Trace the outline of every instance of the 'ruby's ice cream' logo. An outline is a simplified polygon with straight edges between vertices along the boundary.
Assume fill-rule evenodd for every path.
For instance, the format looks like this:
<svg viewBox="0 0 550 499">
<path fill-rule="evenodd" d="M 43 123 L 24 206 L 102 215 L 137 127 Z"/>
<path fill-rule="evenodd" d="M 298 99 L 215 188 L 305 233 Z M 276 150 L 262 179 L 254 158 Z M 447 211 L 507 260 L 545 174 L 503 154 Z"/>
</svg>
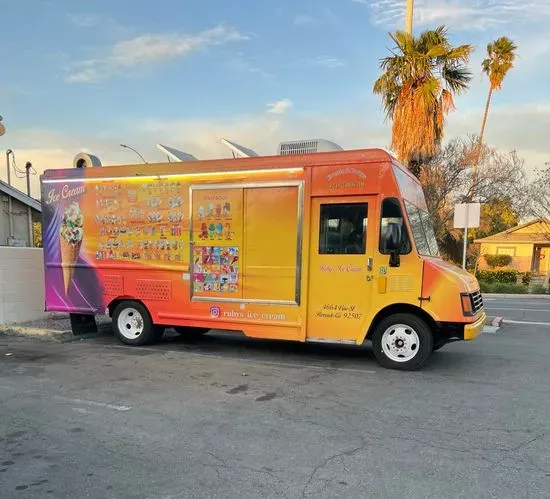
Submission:
<svg viewBox="0 0 550 499">
<path fill-rule="evenodd" d="M 73 202 L 65 209 L 60 229 L 61 264 L 63 272 L 65 291 L 68 291 L 74 272 L 74 266 L 78 260 L 83 238 L 83 216 L 78 202 Z"/>
</svg>

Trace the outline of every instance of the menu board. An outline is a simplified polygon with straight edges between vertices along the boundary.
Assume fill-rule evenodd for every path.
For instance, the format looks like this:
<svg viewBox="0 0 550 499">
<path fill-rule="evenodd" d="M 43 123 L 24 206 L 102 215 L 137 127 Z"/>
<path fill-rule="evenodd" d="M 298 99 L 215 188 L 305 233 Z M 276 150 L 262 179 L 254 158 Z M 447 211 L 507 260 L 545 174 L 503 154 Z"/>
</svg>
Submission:
<svg viewBox="0 0 550 499">
<path fill-rule="evenodd" d="M 193 232 L 194 240 L 192 278 L 193 282 L 193 296 L 225 296 L 239 299 L 242 295 L 241 269 L 240 260 L 241 256 L 242 234 L 243 189 L 220 189 L 218 190 L 198 190 L 193 192 Z"/>
<path fill-rule="evenodd" d="M 188 259 L 187 234 L 189 223 L 185 216 L 184 197 L 184 189 L 180 182 L 161 179 L 150 182 L 122 181 L 101 182 L 92 187 L 96 211 L 94 218 L 96 236 L 92 241 L 96 261 L 129 260 L 146 263 L 156 262 L 169 263 L 178 263 Z"/>
</svg>

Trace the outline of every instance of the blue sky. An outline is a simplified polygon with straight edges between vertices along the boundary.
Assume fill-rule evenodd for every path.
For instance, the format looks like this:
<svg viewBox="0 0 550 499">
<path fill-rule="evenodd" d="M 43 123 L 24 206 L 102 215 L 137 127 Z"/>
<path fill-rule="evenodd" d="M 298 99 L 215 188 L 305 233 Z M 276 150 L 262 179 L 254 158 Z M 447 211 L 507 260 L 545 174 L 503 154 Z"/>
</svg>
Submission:
<svg viewBox="0 0 550 499">
<path fill-rule="evenodd" d="M 135 162 L 130 152 L 117 146 L 123 141 L 137 148 L 151 161 L 164 159 L 154 146 L 158 142 L 167 143 L 204 158 L 228 155 L 218 139 L 223 135 L 267 154 L 276 152 L 278 141 L 322 136 L 336 141 L 345 147 L 387 147 L 390 133 L 381 113 L 379 98 L 371 94 L 372 85 L 378 74 L 378 62 L 390 45 L 387 32 L 403 25 L 404 0 L 242 0 L 235 2 L 216 0 L 158 0 L 150 3 L 125 0 L 2 0 L 3 40 L 1 47 L 0 111 L 8 131 L 0 140 L 0 148 L 13 148 L 18 162 L 32 161 L 38 169 L 69 166 L 78 150 L 89 150 L 99 155 L 105 164 Z M 487 85 L 479 70 L 487 42 L 503 34 L 512 37 L 519 46 L 520 59 L 501 91 L 495 96 L 487 130 L 488 142 L 504 150 L 517 149 L 531 168 L 550 160 L 550 143 L 546 137 L 550 122 L 550 97 L 548 92 L 550 43 L 546 28 L 550 19 L 550 0 L 416 0 L 415 31 L 446 23 L 454 43 L 471 43 L 477 48 L 472 59 L 472 91 L 457 100 L 457 111 L 448 118 L 447 137 L 478 132 Z"/>
</svg>

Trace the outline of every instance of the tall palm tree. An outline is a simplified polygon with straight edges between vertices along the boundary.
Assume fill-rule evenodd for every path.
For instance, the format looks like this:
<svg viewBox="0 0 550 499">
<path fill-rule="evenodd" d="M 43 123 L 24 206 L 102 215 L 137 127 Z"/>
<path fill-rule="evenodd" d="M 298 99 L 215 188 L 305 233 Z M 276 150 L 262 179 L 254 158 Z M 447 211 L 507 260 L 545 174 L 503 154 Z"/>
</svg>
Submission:
<svg viewBox="0 0 550 499">
<path fill-rule="evenodd" d="M 513 68 L 514 62 L 517 56 L 516 51 L 517 47 L 512 40 L 506 37 L 501 37 L 487 45 L 487 58 L 483 60 L 482 65 L 483 72 L 489 77 L 489 90 L 484 112 L 479 139 L 479 144 L 478 148 L 480 148 L 483 140 L 488 114 L 493 92 L 501 89 L 504 80 L 509 70 Z M 474 178 L 477 171 L 477 164 L 479 160 L 479 153 L 474 168 Z"/>
<path fill-rule="evenodd" d="M 454 96 L 467 89 L 471 76 L 466 66 L 473 48 L 469 45 L 452 46 L 447 37 L 447 29 L 443 25 L 436 29 L 424 31 L 417 37 L 401 31 L 389 35 L 396 45 L 391 55 L 382 59 L 380 63 L 382 74 L 374 84 L 373 93 L 381 95 L 387 119 L 392 119 L 392 137 L 391 146 L 396 151 L 398 158 L 406 164 L 418 175 L 421 162 L 435 153 L 442 140 L 446 115 L 454 108 Z"/>
</svg>

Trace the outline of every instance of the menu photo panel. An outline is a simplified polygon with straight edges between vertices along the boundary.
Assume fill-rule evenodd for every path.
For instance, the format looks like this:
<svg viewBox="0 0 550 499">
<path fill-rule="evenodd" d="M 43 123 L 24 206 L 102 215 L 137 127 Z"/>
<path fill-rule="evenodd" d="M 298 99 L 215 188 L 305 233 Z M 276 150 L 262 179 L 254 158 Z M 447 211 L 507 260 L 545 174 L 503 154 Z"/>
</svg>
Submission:
<svg viewBox="0 0 550 499">
<path fill-rule="evenodd" d="M 122 180 L 104 181 L 92 184 L 89 196 L 92 203 L 91 210 L 94 214 L 93 219 L 93 226 L 90 230 L 90 248 L 97 263 L 117 261 L 129 261 L 150 266 L 183 266 L 188 260 L 188 233 L 189 221 L 186 215 L 186 193 L 181 181 L 169 179 L 147 180 Z"/>
<path fill-rule="evenodd" d="M 243 208 L 243 189 L 239 188 L 215 189 L 192 189 L 192 216 L 193 240 L 191 276 L 193 297 L 241 299 L 243 295 L 242 284 L 242 278 Z"/>
</svg>

